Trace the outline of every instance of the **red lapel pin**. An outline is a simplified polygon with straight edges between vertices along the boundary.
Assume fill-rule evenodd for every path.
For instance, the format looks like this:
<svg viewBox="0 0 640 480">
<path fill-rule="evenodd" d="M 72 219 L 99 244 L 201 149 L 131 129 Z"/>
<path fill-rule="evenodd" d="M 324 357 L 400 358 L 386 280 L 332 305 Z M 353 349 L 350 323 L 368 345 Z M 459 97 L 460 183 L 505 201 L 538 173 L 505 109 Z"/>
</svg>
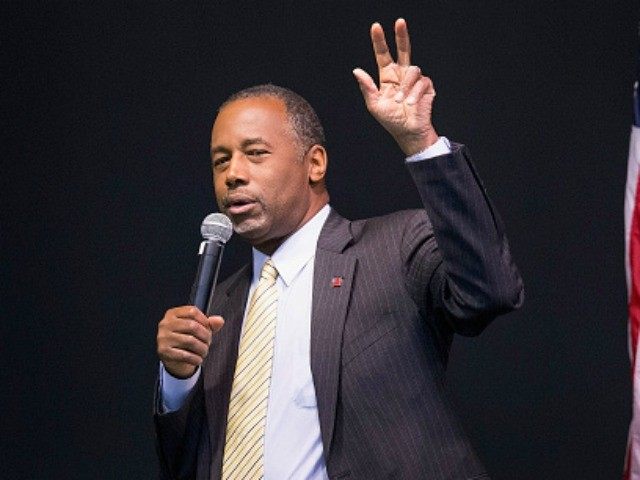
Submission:
<svg viewBox="0 0 640 480">
<path fill-rule="evenodd" d="M 332 278 L 331 283 L 332 287 L 335 288 L 341 287 L 343 282 L 343 277 L 339 276 L 337 276 Z"/>
</svg>

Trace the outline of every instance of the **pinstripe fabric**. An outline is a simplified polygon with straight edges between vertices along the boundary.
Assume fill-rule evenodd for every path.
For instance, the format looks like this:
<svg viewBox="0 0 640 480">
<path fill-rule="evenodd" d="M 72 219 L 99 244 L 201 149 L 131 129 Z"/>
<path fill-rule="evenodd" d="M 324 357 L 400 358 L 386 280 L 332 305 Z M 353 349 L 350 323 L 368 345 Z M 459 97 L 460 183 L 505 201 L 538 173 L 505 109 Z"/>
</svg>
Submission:
<svg viewBox="0 0 640 480">
<path fill-rule="evenodd" d="M 277 272 L 269 258 L 263 267 L 260 280 L 251 301 L 240 343 L 229 406 L 227 430 L 223 461 L 223 479 L 259 479 L 263 477 L 264 434 L 265 430 L 277 314 L 278 291 L 276 286 Z"/>
</svg>

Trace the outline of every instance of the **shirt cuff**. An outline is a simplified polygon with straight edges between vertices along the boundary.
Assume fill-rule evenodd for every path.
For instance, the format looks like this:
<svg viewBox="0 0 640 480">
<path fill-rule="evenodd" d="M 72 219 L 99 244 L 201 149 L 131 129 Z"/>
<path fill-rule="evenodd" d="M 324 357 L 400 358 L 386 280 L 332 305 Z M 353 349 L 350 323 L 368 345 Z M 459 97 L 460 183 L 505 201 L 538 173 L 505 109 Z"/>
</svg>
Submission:
<svg viewBox="0 0 640 480">
<path fill-rule="evenodd" d="M 441 135 L 435 143 L 423 150 L 406 158 L 406 162 L 414 162 L 429 159 L 438 156 L 449 154 L 451 153 L 451 145 L 449 139 Z"/>
<path fill-rule="evenodd" d="M 161 404 L 163 408 L 163 413 L 167 413 L 180 409 L 186 398 L 197 382 L 200 375 L 200 366 L 192 376 L 186 379 L 180 379 L 175 377 L 168 373 L 160 361 L 160 384 Z"/>
</svg>

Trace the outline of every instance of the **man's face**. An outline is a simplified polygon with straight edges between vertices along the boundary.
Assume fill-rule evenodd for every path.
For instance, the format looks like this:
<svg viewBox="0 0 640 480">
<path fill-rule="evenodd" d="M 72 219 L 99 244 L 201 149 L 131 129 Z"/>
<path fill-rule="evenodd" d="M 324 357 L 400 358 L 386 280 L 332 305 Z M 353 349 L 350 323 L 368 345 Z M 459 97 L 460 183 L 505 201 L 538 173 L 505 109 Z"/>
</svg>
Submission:
<svg viewBox="0 0 640 480">
<path fill-rule="evenodd" d="M 219 113 L 212 129 L 211 148 L 214 184 L 218 207 L 232 220 L 235 231 L 246 239 L 254 246 L 270 253 L 289 235 L 295 231 L 305 222 L 310 206 L 309 164 L 296 141 L 296 137 L 287 119 L 286 108 L 282 101 L 273 97 L 263 96 L 234 101 L 226 106 Z"/>
</svg>

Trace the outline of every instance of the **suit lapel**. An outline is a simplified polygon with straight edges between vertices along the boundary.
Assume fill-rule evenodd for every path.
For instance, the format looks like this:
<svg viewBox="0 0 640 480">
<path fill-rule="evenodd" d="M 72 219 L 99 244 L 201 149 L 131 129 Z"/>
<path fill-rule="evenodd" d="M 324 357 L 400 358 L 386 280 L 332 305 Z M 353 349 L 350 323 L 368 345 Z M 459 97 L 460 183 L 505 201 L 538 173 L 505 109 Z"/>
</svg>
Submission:
<svg viewBox="0 0 640 480">
<path fill-rule="evenodd" d="M 213 472 L 220 472 L 222 463 L 222 457 L 229 397 L 232 385 L 245 306 L 251 279 L 251 265 L 246 265 L 229 281 L 228 288 L 213 302 L 211 314 L 221 315 L 225 320 L 225 325 L 212 339 L 210 348 L 206 361 L 204 380 L 205 396 L 211 446 L 213 456 L 211 466 Z"/>
<path fill-rule="evenodd" d="M 350 222 L 332 211 L 324 226 L 319 239 L 315 257 L 311 328 L 311 369 L 315 386 L 319 418 L 324 450 L 326 456 L 330 448 L 334 429 L 341 364 L 342 334 L 351 292 L 351 288 L 357 260 L 353 257 L 342 253 L 345 248 L 353 239 L 350 229 Z"/>
</svg>

